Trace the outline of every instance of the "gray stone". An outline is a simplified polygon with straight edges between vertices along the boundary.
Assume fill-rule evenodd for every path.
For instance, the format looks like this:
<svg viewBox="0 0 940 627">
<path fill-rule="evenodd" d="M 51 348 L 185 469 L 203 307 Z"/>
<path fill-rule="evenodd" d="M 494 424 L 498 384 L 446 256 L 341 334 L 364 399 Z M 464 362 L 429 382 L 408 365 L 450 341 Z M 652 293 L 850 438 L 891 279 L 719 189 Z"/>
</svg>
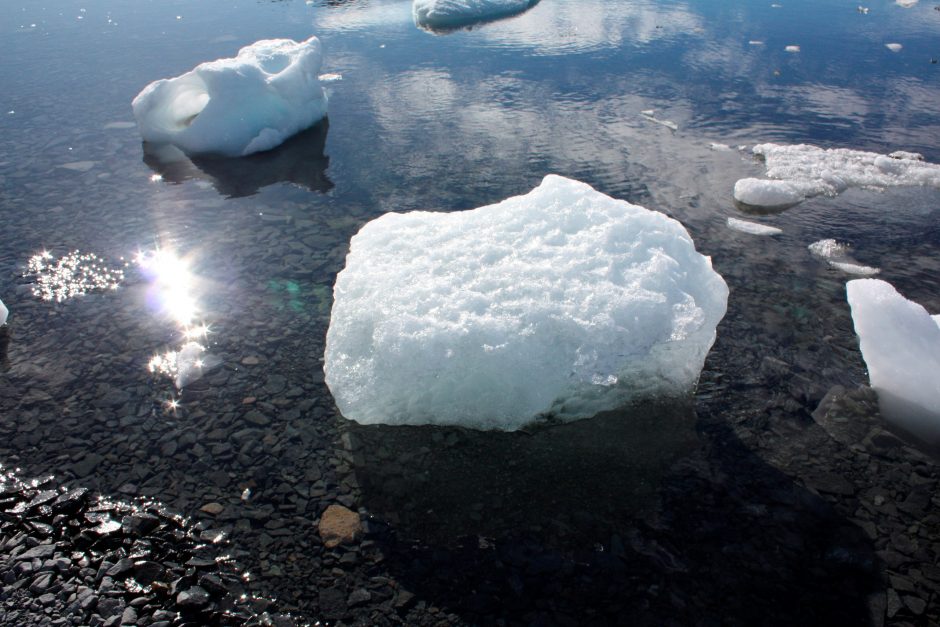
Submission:
<svg viewBox="0 0 940 627">
<path fill-rule="evenodd" d="M 200 607 L 206 605 L 209 600 L 209 595 L 207 591 L 199 586 L 194 586 L 179 593 L 176 598 L 176 602 L 182 607 Z"/>
<path fill-rule="evenodd" d="M 17 556 L 16 559 L 19 560 L 45 559 L 50 557 L 54 554 L 56 546 L 55 544 L 41 544 L 32 548 Z"/>
</svg>

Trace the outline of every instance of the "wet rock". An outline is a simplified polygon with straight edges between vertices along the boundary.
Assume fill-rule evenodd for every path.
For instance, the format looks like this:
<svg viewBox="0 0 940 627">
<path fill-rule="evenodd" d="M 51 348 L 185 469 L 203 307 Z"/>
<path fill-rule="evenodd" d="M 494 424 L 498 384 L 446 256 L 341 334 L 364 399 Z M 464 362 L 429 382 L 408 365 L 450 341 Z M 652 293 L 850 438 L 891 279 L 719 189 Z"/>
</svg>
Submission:
<svg viewBox="0 0 940 627">
<path fill-rule="evenodd" d="M 207 591 L 199 586 L 194 586 L 179 593 L 176 599 L 178 604 L 183 607 L 201 607 L 207 604 L 209 600 L 209 595 Z"/>
<path fill-rule="evenodd" d="M 346 595 L 343 589 L 338 586 L 323 588 L 318 593 L 320 610 L 327 619 L 337 620 L 342 618 L 347 614 Z"/>
<path fill-rule="evenodd" d="M 361 531 L 362 527 L 359 515 L 342 505 L 332 504 L 322 514 L 318 527 L 319 533 L 325 547 L 332 548 L 344 543 L 352 542 Z"/>
<path fill-rule="evenodd" d="M 204 505 L 200 508 L 200 511 L 214 516 L 219 514 L 223 512 L 225 508 L 223 505 L 217 502 L 212 502 Z"/>
</svg>

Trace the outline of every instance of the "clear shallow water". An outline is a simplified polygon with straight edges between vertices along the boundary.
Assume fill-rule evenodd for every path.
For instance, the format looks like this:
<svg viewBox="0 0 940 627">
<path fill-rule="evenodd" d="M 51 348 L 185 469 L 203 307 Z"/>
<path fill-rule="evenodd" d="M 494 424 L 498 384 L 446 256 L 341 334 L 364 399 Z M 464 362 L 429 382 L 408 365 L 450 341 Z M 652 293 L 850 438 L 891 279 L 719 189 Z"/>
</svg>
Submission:
<svg viewBox="0 0 940 627">
<path fill-rule="evenodd" d="M 549 171 L 584 180 L 605 193 L 658 209 L 682 221 L 731 286 L 731 301 L 696 401 L 705 426 L 738 416 L 748 432 L 735 434 L 758 462 L 799 474 L 777 455 L 780 385 L 756 374 L 768 356 L 784 360 L 800 378 L 784 386 L 799 402 L 779 410 L 803 420 L 831 385 L 856 386 L 866 381 L 844 294 L 846 276 L 811 256 L 806 245 L 830 236 L 853 245 L 852 255 L 934 313 L 940 311 L 940 198 L 936 190 L 851 191 L 756 219 L 785 230 L 776 238 L 757 238 L 727 229 L 726 217 L 749 218 L 734 208 L 730 192 L 737 178 L 761 175 L 762 166 L 740 150 L 714 150 L 712 143 L 804 142 L 877 151 L 912 150 L 940 163 L 940 41 L 940 13 L 924 1 L 909 10 L 885 1 L 869 4 L 868 15 L 840 3 L 620 2 L 545 0 L 519 17 L 437 37 L 413 27 L 408 2 L 275 2 L 19 3 L 0 5 L 0 155 L 0 295 L 12 312 L 0 400 L 5 460 L 37 475 L 52 472 L 109 493 L 146 494 L 194 515 L 208 501 L 226 504 L 216 523 L 231 528 L 245 560 L 258 574 L 257 588 L 315 617 L 309 574 L 328 570 L 312 522 L 330 500 L 373 510 L 403 533 L 438 541 L 455 519 L 452 511 L 414 518 L 450 485 L 437 479 L 434 491 L 413 480 L 418 472 L 450 477 L 466 487 L 511 474 L 505 466 L 471 463 L 483 446 L 504 447 L 499 436 L 460 435 L 466 451 L 449 467 L 446 456 L 426 455 L 440 441 L 429 431 L 402 449 L 395 434 L 362 432 L 363 442 L 389 441 L 378 458 L 351 449 L 322 380 L 322 355 L 334 277 L 342 267 L 348 241 L 363 223 L 387 211 L 467 209 L 528 191 Z M 326 50 L 323 72 L 333 72 L 329 121 L 272 153 L 238 161 L 170 161 L 141 147 L 129 102 L 150 80 L 179 74 L 204 60 L 233 55 L 239 46 L 267 37 L 302 38 L 318 34 Z M 23 273 L 30 258 L 43 249 L 58 257 L 78 249 L 125 270 L 123 288 L 52 303 L 35 298 Z M 209 325 L 203 344 L 219 365 L 179 395 L 170 377 L 148 370 L 152 356 L 181 349 L 187 325 Z M 478 495 L 453 501 L 485 512 L 479 533 L 507 534 L 552 509 L 550 499 Z M 664 469 L 653 463 L 619 491 L 559 487 L 561 503 L 628 502 L 631 485 L 658 484 Z M 156 282 L 132 262 L 137 253 L 157 246 L 187 261 L 188 269 Z M 574 469 L 582 486 L 627 473 L 599 454 L 596 463 Z M 576 545 L 600 523 L 592 520 L 551 536 Z M 688 429 L 660 444 L 665 464 L 686 448 Z M 603 521 L 602 544 L 629 515 L 628 505 Z M 535 469 L 553 448 L 549 437 L 527 449 Z M 186 322 L 165 306 L 169 297 L 196 311 Z M 382 477 L 392 462 L 408 480 L 389 487 Z M 650 109 L 679 128 L 675 132 L 640 115 Z"/>
</svg>

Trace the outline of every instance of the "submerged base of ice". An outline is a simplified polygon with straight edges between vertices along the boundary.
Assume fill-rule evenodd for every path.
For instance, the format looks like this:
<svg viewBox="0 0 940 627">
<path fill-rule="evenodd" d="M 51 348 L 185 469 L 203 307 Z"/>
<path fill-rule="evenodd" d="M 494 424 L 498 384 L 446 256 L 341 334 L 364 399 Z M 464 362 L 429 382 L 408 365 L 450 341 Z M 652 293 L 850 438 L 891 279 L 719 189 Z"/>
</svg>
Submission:
<svg viewBox="0 0 940 627">
<path fill-rule="evenodd" d="M 421 27 L 431 29 L 453 29 L 481 22 L 489 21 L 511 16 L 523 12 L 536 4 L 539 0 L 414 0 L 412 9 L 415 24 Z"/>
<path fill-rule="evenodd" d="M 453 213 L 389 213 L 367 224 L 352 240 L 345 268 L 337 277 L 325 356 L 326 380 L 344 417 L 366 424 L 452 424 L 484 429 L 514 430 L 547 414 L 563 420 L 582 418 L 644 398 L 689 393 L 695 384 L 726 307 L 728 289 L 707 258 L 699 253 L 682 225 L 660 213 L 605 196 L 583 183 L 550 175 L 532 192 L 478 209 Z"/>
<path fill-rule="evenodd" d="M 879 273 L 880 269 L 857 263 L 849 254 L 849 247 L 845 244 L 840 243 L 833 239 L 824 239 L 812 243 L 808 247 L 812 254 L 826 261 L 831 266 L 849 274 L 865 276 L 872 276 Z"/>
<path fill-rule="evenodd" d="M 940 444 L 940 316 L 932 316 L 920 305 L 904 298 L 887 282 L 875 279 L 857 279 L 847 283 L 847 296 L 856 332 L 859 337 L 862 355 L 868 368 L 871 385 L 878 394 L 880 408 L 884 417 L 905 430 L 934 445 Z"/>
<path fill-rule="evenodd" d="M 808 198 L 821 195 L 834 196 L 851 187 L 885 188 L 899 186 L 926 186 L 940 188 L 940 165 L 923 162 L 919 154 L 900 151 L 888 155 L 847 149 L 825 149 L 809 145 L 781 145 L 766 143 L 753 147 L 753 153 L 765 160 L 767 179 L 746 178 L 738 180 L 734 187 L 734 198 L 738 202 L 751 207 L 784 208 L 797 204 Z"/>
</svg>

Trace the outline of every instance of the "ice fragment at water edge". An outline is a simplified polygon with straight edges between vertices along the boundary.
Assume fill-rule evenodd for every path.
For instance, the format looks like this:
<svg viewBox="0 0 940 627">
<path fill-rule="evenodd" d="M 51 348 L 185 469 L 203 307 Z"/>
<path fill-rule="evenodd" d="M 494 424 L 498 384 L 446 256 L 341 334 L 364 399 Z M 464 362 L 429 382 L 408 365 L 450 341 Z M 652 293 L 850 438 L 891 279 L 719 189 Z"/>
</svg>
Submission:
<svg viewBox="0 0 940 627">
<path fill-rule="evenodd" d="M 327 99 L 318 77 L 322 59 L 320 43 L 315 36 L 299 43 L 288 39 L 262 40 L 241 49 L 236 57 L 207 62 L 178 77 L 155 81 L 144 88 L 131 104 L 143 139 L 150 142 L 173 144 L 189 154 L 216 154 L 228 156 L 240 156 L 273 148 L 289 137 L 311 126 L 326 115 Z"/>
<path fill-rule="evenodd" d="M 325 379 L 343 415 L 362 423 L 415 424 L 457 424 L 475 428 L 514 430 L 548 413 L 567 420 L 585 417 L 646 397 L 687 393 L 695 384 L 726 307 L 728 288 L 680 223 L 662 214 L 603 195 L 585 184 L 550 174 L 532 192 L 477 209 L 452 213 L 389 213 L 369 223 L 352 239 L 344 270 L 337 277 L 325 355 Z"/>
<path fill-rule="evenodd" d="M 7 323 L 6 322 L 8 317 L 9 310 L 0 299 L 0 327 Z"/>
<path fill-rule="evenodd" d="M 903 297 L 890 283 L 875 279 L 857 279 L 847 283 L 847 296 L 863 357 L 868 368 L 870 383 L 878 394 L 880 407 L 884 417 L 912 433 L 934 444 L 940 443 L 940 319 L 931 316 L 922 306 Z"/>
</svg>

